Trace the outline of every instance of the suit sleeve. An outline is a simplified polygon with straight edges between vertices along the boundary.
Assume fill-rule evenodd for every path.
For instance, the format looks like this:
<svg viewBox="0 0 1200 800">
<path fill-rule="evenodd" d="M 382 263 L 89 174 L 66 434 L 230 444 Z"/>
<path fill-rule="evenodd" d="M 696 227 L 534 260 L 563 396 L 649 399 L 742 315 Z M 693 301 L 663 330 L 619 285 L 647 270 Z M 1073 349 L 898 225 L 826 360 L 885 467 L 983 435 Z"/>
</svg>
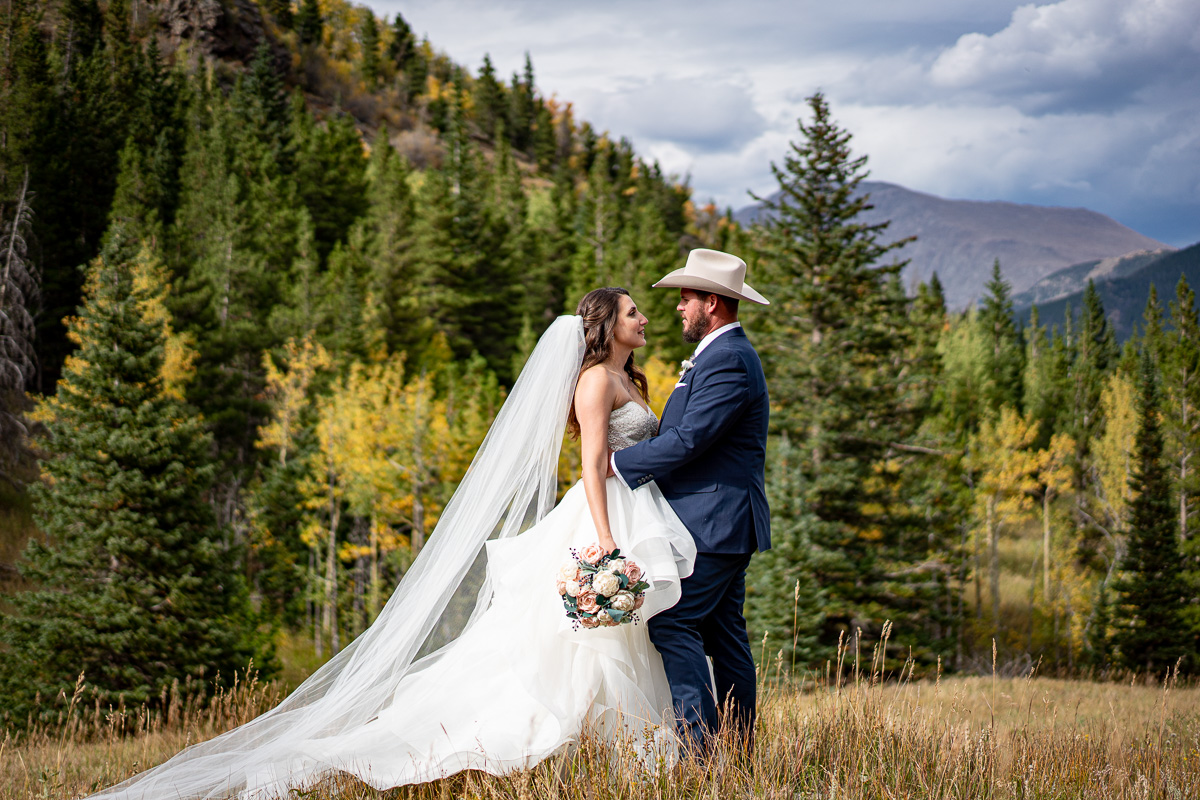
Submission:
<svg viewBox="0 0 1200 800">
<path fill-rule="evenodd" d="M 691 461 L 705 452 L 741 415 L 749 403 L 749 380 L 745 366 L 736 353 L 721 350 L 694 380 L 681 424 L 664 431 L 657 436 L 614 453 L 613 461 L 616 472 L 628 486 L 636 488 Z"/>
</svg>

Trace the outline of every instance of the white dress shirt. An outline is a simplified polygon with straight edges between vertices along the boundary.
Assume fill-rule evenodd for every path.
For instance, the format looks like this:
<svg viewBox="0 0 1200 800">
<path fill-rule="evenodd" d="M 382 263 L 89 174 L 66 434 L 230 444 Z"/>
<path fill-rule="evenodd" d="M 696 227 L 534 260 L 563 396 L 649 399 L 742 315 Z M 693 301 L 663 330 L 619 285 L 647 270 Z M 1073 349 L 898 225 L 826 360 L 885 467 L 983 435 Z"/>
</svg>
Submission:
<svg viewBox="0 0 1200 800">
<path fill-rule="evenodd" d="M 721 335 L 729 331 L 742 327 L 740 321 L 734 321 L 707 333 L 699 342 L 689 360 L 694 361 L 711 342 Z M 610 465 L 616 477 L 628 488 L 628 485 L 617 469 L 615 462 L 615 452 L 610 455 Z"/>
</svg>

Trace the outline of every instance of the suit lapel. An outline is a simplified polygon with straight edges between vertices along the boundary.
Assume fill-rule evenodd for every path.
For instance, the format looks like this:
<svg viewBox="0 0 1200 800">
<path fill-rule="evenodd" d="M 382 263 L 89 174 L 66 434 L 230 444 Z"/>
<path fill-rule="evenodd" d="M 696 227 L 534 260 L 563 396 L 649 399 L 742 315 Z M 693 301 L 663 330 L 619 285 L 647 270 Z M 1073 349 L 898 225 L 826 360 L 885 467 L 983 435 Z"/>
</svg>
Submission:
<svg viewBox="0 0 1200 800">
<path fill-rule="evenodd" d="M 680 381 L 686 381 L 700 369 L 701 362 L 707 354 L 722 346 L 737 346 L 734 340 L 739 338 L 743 340 L 747 338 L 743 328 L 739 327 L 722 334 L 712 341 L 700 355 L 696 356 L 693 367 Z M 680 389 L 676 389 L 671 393 L 665 405 L 659 427 L 660 433 L 669 416 L 672 404 L 680 393 Z"/>
</svg>

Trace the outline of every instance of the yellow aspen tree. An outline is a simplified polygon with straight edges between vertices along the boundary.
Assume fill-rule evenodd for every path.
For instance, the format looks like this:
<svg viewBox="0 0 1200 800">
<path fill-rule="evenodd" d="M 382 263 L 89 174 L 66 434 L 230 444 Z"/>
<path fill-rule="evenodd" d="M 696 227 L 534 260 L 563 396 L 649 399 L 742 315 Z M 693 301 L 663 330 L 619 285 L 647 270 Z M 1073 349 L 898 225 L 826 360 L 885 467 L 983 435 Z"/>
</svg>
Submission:
<svg viewBox="0 0 1200 800">
<path fill-rule="evenodd" d="M 410 530 L 411 551 L 414 556 L 420 551 L 429 532 L 435 524 L 444 504 L 444 493 L 439 490 L 442 482 L 458 483 L 465 471 L 470 458 L 462 459 L 468 449 L 472 457 L 482 437 L 469 443 L 467 448 L 457 448 L 444 401 L 436 398 L 433 381 L 426 373 L 411 379 L 396 399 L 405 424 L 397 427 L 389 461 L 402 488 L 390 504 L 389 512 L 398 521 L 406 522 Z"/>
<path fill-rule="evenodd" d="M 315 342 L 311 332 L 299 341 L 291 337 L 285 344 L 283 350 L 284 366 L 277 365 L 269 352 L 264 354 L 263 363 L 266 379 L 266 396 L 271 407 L 270 421 L 259 430 L 259 437 L 255 444 L 259 449 L 278 448 L 280 465 L 286 464 L 291 446 L 299 425 L 300 416 L 309 405 L 308 392 L 313 379 L 318 373 L 332 368 L 332 358 L 322 345 Z"/>
<path fill-rule="evenodd" d="M 318 401 L 317 449 L 310 459 L 309 472 L 303 482 L 302 491 L 306 497 L 305 506 L 315 513 L 320 522 L 308 528 L 306 539 L 313 547 L 319 547 L 323 537 L 325 546 L 325 567 L 321 631 L 315 638 L 318 658 L 321 654 L 321 642 L 327 637 L 333 654 L 340 650 L 340 635 L 337 612 L 338 584 L 337 559 L 337 537 L 346 490 L 345 479 L 340 469 L 344 463 L 345 442 L 348 427 L 345 393 L 336 391 Z"/>
<path fill-rule="evenodd" d="M 1101 506 L 1105 509 L 1114 533 L 1124 528 L 1128 504 L 1131 499 L 1129 480 L 1133 466 L 1134 443 L 1137 425 L 1135 400 L 1136 388 L 1132 379 L 1121 371 L 1115 371 L 1107 380 L 1101 394 L 1101 407 L 1106 423 L 1104 433 L 1095 447 L 1095 461 L 1102 493 Z"/>
<path fill-rule="evenodd" d="M 981 423 L 979 432 L 972 439 L 968 460 L 976 476 L 976 504 L 983 519 L 988 551 L 992 625 L 994 634 L 1000 631 L 999 537 L 1003 525 L 1027 517 L 1032 509 L 1032 495 L 1037 489 L 1038 462 L 1033 446 L 1037 438 L 1038 424 L 1029 422 L 1013 409 L 1005 405 L 996 420 L 986 419 Z"/>
<path fill-rule="evenodd" d="M 1053 498 L 1070 488 L 1073 473 L 1072 461 L 1075 445 L 1074 440 L 1068 434 L 1059 433 L 1053 435 L 1047 448 L 1037 452 L 1037 475 L 1042 488 L 1042 512 L 1043 534 L 1042 548 L 1043 570 L 1043 597 L 1048 601 L 1051 595 L 1052 535 L 1052 518 L 1051 509 Z"/>
</svg>

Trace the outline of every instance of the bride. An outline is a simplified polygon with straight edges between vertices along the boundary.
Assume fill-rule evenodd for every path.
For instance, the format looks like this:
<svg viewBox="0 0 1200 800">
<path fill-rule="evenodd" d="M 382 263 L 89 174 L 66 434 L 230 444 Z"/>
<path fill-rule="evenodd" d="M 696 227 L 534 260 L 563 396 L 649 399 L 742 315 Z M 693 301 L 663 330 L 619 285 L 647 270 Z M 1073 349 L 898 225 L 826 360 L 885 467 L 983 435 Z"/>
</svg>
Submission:
<svg viewBox="0 0 1200 800">
<path fill-rule="evenodd" d="M 379 789 L 428 781 L 471 768 L 497 774 L 530 767 L 576 742 L 585 726 L 604 736 L 632 740 L 647 757 L 674 758 L 671 695 L 661 659 L 649 640 L 644 620 L 678 602 L 681 579 L 691 573 L 696 554 L 695 541 L 653 484 L 634 493 L 616 478 L 606 478 L 608 453 L 656 435 L 659 422 L 647 404 L 647 382 L 632 353 L 645 344 L 645 318 L 624 288 L 601 288 L 583 297 L 574 316 L 559 317 L 539 341 L 432 536 L 372 626 L 269 712 L 214 739 L 185 749 L 168 761 L 93 797 L 134 800 L 279 796 L 338 772 L 348 773 Z M 641 566 L 649 583 L 639 623 L 577 630 L 566 616 L 554 582 L 559 566 L 576 550 L 591 544 L 620 551 Z M 564 424 L 581 442 L 584 477 L 554 506 L 557 466 Z"/>
</svg>

